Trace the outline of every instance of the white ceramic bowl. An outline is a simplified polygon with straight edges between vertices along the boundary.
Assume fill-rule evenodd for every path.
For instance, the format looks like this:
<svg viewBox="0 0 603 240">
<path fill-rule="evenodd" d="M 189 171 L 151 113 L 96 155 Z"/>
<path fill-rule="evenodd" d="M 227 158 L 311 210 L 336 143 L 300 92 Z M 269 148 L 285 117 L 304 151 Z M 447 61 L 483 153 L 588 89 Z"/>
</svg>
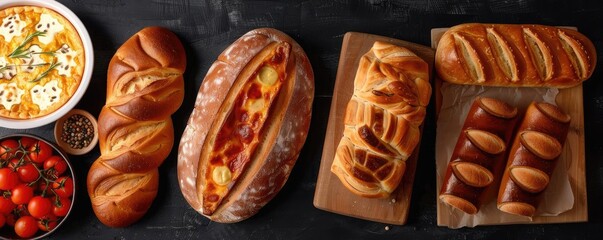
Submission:
<svg viewBox="0 0 603 240">
<path fill-rule="evenodd" d="M 80 84 L 78 88 L 74 94 L 65 104 L 55 111 L 49 114 L 37 118 L 27 119 L 13 119 L 0 117 L 0 127 L 3 127 L 17 129 L 27 129 L 42 126 L 51 123 L 55 121 L 70 111 L 80 101 L 88 87 L 92 74 L 94 62 L 93 48 L 90 37 L 86 28 L 77 16 L 70 10 L 59 2 L 52 0 L 0 0 L 0 9 L 16 6 L 37 6 L 51 9 L 62 15 L 68 20 L 70 21 L 75 28 L 83 44 L 85 56 L 85 63 L 84 70 Z"/>
</svg>

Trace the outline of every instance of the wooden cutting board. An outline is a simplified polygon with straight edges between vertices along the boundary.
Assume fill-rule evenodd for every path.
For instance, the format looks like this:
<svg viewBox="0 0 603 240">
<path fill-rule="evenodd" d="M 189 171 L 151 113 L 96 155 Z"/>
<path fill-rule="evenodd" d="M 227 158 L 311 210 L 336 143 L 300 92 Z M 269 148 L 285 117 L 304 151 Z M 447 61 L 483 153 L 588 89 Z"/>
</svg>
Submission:
<svg viewBox="0 0 603 240">
<path fill-rule="evenodd" d="M 569 114 L 572 119 L 566 142 L 569 146 L 570 152 L 565 154 L 570 155 L 567 165 L 567 172 L 572 190 L 574 194 L 574 208 L 557 216 L 551 216 L 547 217 L 541 216 L 534 217 L 532 222 L 517 222 L 512 224 L 531 224 L 554 223 L 583 222 L 588 221 L 588 216 L 585 169 L 585 151 L 584 128 L 583 97 L 583 89 L 582 84 L 575 87 L 564 89 L 560 89 L 556 99 L 557 105 Z M 452 220 L 445 210 L 446 206 L 436 199 L 437 205 L 437 222 L 439 226 L 445 226 Z M 434 77 L 435 87 L 434 92 L 436 100 L 436 117 L 439 112 L 442 102 L 442 95 L 440 90 L 442 82 L 437 76 Z M 431 42 L 434 49 L 447 28 L 439 28 L 431 30 Z M 437 185 L 436 196 L 439 192 L 441 185 Z M 563 167 L 563 164 L 559 163 L 557 167 Z"/>
<path fill-rule="evenodd" d="M 431 73 L 433 69 L 434 50 L 428 47 L 400 40 L 374 35 L 352 32 L 348 32 L 344 36 L 332 101 L 320 168 L 319 172 L 314 200 L 315 207 L 327 211 L 362 219 L 391 224 L 402 225 L 406 223 L 410 202 L 417 161 L 419 145 L 407 161 L 406 171 L 401 183 L 389 198 L 381 199 L 364 198 L 351 193 L 330 170 L 338 144 L 343 134 L 343 119 L 347 104 L 353 94 L 353 83 L 360 58 L 369 51 L 375 41 L 384 41 L 408 48 L 428 63 Z"/>
</svg>

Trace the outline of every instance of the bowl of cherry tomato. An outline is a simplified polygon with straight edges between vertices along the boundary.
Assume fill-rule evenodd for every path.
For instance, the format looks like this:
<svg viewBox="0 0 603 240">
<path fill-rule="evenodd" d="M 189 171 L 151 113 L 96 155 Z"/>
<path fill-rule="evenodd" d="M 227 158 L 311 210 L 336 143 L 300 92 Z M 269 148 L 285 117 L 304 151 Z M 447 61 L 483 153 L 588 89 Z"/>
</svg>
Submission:
<svg viewBox="0 0 603 240">
<path fill-rule="evenodd" d="M 69 215 L 73 205 L 75 190 L 73 169 L 66 155 L 53 144 L 37 136 L 25 134 L 18 134 L 0 138 L 0 239 L 39 239 L 47 236 L 59 228 Z"/>
</svg>

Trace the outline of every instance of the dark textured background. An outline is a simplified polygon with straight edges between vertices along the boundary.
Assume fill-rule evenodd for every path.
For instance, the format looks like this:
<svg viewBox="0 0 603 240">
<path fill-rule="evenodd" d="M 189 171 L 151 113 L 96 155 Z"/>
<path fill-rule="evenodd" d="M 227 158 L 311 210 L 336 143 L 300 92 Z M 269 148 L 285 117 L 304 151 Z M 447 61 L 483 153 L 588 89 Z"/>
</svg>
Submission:
<svg viewBox="0 0 603 240">
<path fill-rule="evenodd" d="M 273 27 L 285 32 L 297 40 L 309 56 L 315 73 L 316 91 L 312 122 L 308 139 L 288 182 L 279 194 L 254 217 L 237 224 L 223 224 L 210 222 L 190 208 L 181 195 L 177 182 L 175 149 L 160 169 L 160 192 L 144 218 L 128 228 L 114 229 L 102 225 L 93 214 L 85 187 L 85 179 L 90 165 L 99 155 L 98 147 L 87 155 L 71 158 L 79 181 L 76 208 L 67 222 L 50 238 L 57 239 L 347 239 L 587 239 L 599 238 L 603 232 L 603 210 L 601 206 L 603 187 L 603 149 L 600 138 L 603 133 L 603 71 L 600 65 L 590 80 L 584 83 L 584 100 L 589 217 L 589 223 L 539 225 L 484 226 L 471 229 L 452 230 L 436 226 L 434 142 L 435 136 L 435 123 L 433 103 L 426 119 L 408 223 L 404 226 L 395 226 L 355 219 L 318 210 L 312 204 L 343 34 L 351 30 L 387 36 L 430 46 L 430 29 L 469 22 L 528 23 L 575 26 L 593 41 L 601 58 L 603 47 L 603 4 L 598 1 L 515 1 L 495 0 L 476 2 L 468 0 L 428 0 L 391 1 L 379 0 L 355 1 L 280 1 L 108 0 L 59 0 L 79 16 L 90 32 L 95 52 L 95 66 L 90 87 L 77 108 L 86 109 L 97 117 L 104 102 L 107 65 L 115 50 L 133 34 L 145 26 L 158 25 L 170 28 L 180 37 L 187 51 L 188 67 L 185 74 L 186 88 L 185 102 L 173 117 L 178 141 L 191 111 L 198 88 L 209 67 L 222 50 L 244 33 L 257 27 Z M 52 139 L 53 124 L 45 126 L 25 131 L 0 128 L 0 135 L 17 132 L 27 132 Z"/>
</svg>

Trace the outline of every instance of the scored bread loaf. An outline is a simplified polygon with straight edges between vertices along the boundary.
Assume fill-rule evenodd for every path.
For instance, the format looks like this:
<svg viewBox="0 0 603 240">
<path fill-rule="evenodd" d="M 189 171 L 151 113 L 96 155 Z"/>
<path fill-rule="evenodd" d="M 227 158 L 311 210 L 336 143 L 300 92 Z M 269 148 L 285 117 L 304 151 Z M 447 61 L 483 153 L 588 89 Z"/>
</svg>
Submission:
<svg viewBox="0 0 603 240">
<path fill-rule="evenodd" d="M 539 102 L 532 102 L 526 112 L 524 119 L 519 127 L 512 146 L 499 190 L 497 206 L 503 212 L 530 217 L 534 215 L 539 204 L 543 192 L 549 183 L 558 158 L 561 154 L 568 131 L 571 118 L 558 107 L 549 103 Z"/>
<path fill-rule="evenodd" d="M 439 199 L 444 203 L 470 214 L 476 214 L 479 210 L 487 189 L 493 186 L 500 178 L 505 161 L 507 151 L 517 119 L 517 109 L 500 100 L 492 98 L 478 97 L 474 101 L 469 111 L 450 159 L 439 195 Z"/>
<path fill-rule="evenodd" d="M 565 88 L 577 85 L 591 76 L 596 64 L 596 51 L 592 42 L 582 34 L 574 30 L 540 25 L 487 24 L 471 23 L 458 25 L 451 28 L 443 35 L 437 47 L 435 59 L 435 67 L 438 75 L 442 80 L 458 84 L 484 85 L 491 86 L 534 87 L 539 86 Z"/>
<path fill-rule="evenodd" d="M 147 27 L 135 34 L 118 49 L 110 62 L 107 74 L 107 99 L 98 119 L 99 143 L 101 155 L 90 167 L 87 179 L 87 187 L 94 212 L 101 222 L 110 227 L 124 227 L 136 222 L 146 213 L 157 193 L 159 177 L 157 168 L 167 157 L 172 149 L 174 138 L 171 116 L 180 106 L 183 100 L 184 92 L 183 72 L 186 66 L 186 58 L 183 46 L 176 35 L 166 29 L 158 27 Z"/>
<path fill-rule="evenodd" d="M 425 116 L 431 93 L 428 64 L 408 49 L 388 43 L 376 41 L 370 51 L 361 58 L 354 82 L 354 93 L 348 104 L 344 118 L 344 133 L 338 146 L 331 170 L 351 192 L 364 197 L 381 198 L 387 197 L 396 189 L 404 174 L 407 160 L 420 140 L 420 127 Z"/>
<path fill-rule="evenodd" d="M 303 49 L 291 37 L 275 29 L 262 28 L 252 30 L 241 37 L 224 50 L 210 68 L 199 90 L 196 101 L 180 143 L 178 159 L 178 178 L 182 194 L 192 208 L 213 221 L 225 223 L 238 222 L 248 218 L 255 214 L 277 194 L 284 185 L 290 174 L 306 139 L 310 123 L 314 89 L 314 77 L 311 65 Z"/>
</svg>

